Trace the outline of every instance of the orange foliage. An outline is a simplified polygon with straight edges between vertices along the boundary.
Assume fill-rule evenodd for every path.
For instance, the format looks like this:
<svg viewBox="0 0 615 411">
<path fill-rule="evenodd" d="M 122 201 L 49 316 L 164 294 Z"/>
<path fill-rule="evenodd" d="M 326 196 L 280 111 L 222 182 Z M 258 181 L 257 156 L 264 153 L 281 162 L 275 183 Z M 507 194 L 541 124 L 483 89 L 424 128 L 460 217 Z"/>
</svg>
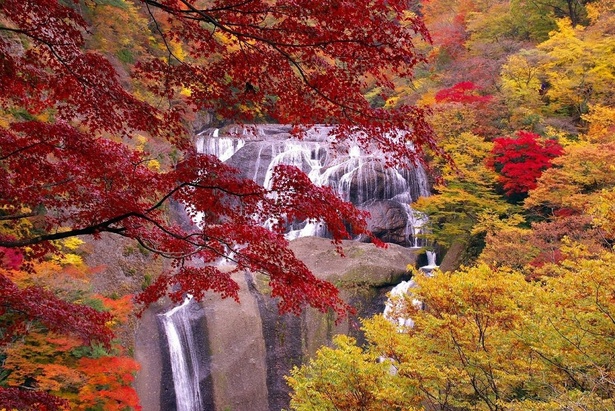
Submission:
<svg viewBox="0 0 615 411">
<path fill-rule="evenodd" d="M 102 301 L 104 305 L 113 315 L 116 321 L 123 323 L 127 321 L 129 316 L 133 311 L 134 306 L 132 300 L 132 295 L 126 295 L 120 298 L 115 299 L 109 298 L 99 295 L 97 295 L 96 298 Z"/>
<path fill-rule="evenodd" d="M 129 407 L 137 410 L 141 409 L 136 391 L 130 385 L 134 379 L 133 373 L 139 370 L 138 362 L 128 357 L 104 357 L 96 359 L 85 358 L 79 359 L 79 369 L 87 378 L 86 383 L 79 392 L 76 410 L 87 410 L 98 405 L 109 411 L 121 411 Z"/>
</svg>

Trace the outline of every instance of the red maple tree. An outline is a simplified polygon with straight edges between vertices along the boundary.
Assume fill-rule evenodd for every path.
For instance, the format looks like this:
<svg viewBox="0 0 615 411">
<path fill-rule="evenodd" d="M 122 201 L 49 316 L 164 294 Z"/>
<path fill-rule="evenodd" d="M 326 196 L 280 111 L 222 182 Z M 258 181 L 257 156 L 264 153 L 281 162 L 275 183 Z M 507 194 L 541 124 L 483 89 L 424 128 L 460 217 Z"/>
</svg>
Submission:
<svg viewBox="0 0 615 411">
<path fill-rule="evenodd" d="M 232 251 L 238 268 L 268 273 L 273 297 L 279 297 L 281 311 L 299 312 L 306 305 L 342 313 L 348 309 L 333 285 L 317 279 L 290 251 L 282 234 L 285 223 L 301 217 L 325 221 L 335 240 L 366 232 L 365 217 L 326 188 L 315 187 L 301 171 L 287 166 L 277 167 L 271 190 L 239 177 L 238 172 L 212 157 L 196 154 L 190 140 L 189 114 L 203 109 L 242 123 L 261 119 L 298 125 L 322 123 L 335 125 L 334 137 L 339 142 L 351 136 L 365 146 L 385 151 L 389 163 L 417 162 L 425 145 L 437 151 L 422 110 L 410 105 L 392 109 L 372 108 L 363 95 L 367 78 L 376 78 L 383 89 L 393 89 L 392 76 L 409 76 L 422 57 L 414 51 L 414 37 L 430 38 L 420 18 L 406 11 L 406 0 L 341 2 L 329 1 L 250 0 L 246 1 L 142 0 L 137 4 L 150 19 L 151 35 L 167 48 L 163 56 L 153 55 L 134 64 L 130 83 L 121 79 L 115 65 L 101 52 L 87 48 L 88 37 L 97 29 L 86 21 L 88 2 L 51 0 L 3 0 L 0 5 L 0 113 L 11 120 L 0 125 L 0 250 L 21 250 L 26 262 L 56 251 L 54 239 L 107 232 L 135 240 L 145 248 L 174 261 L 176 269 L 160 278 L 137 299 L 146 304 L 167 293 L 176 301 L 186 292 L 200 298 L 207 289 L 237 299 L 237 283 L 210 263 Z M 24 322 L 38 320 L 63 332 L 73 332 L 85 339 L 109 340 L 110 332 L 104 326 L 105 318 L 86 308 L 67 305 L 39 289 L 18 290 L 1 271 L 2 313 L 12 313 L 16 331 Z M 158 171 L 148 167 L 148 153 L 136 150 L 124 142 L 138 134 L 172 145 L 180 154 L 179 159 Z M 0 389 L 0 405 L 26 410 L 18 401 L 33 400 L 50 409 L 58 405 L 51 400 Z M 182 204 L 190 214 L 203 216 L 199 224 L 188 228 L 170 220 L 166 210 L 171 202 Z M 0 261 L 16 261 L 14 252 L 1 251 Z M 182 43 L 186 55 L 178 56 L 171 43 Z M 186 263 L 196 258 L 207 264 L 197 267 Z M 8 340 L 13 333 L 2 325 L 2 335 Z M 277 221 L 273 228 L 264 228 L 266 222 Z"/>
<path fill-rule="evenodd" d="M 503 137 L 495 139 L 491 155 L 486 164 L 499 174 L 498 179 L 508 197 L 517 194 L 525 194 L 530 190 L 536 187 L 536 182 L 545 170 L 551 167 L 551 161 L 563 153 L 563 148 L 556 140 L 548 139 L 543 139 L 537 134 L 525 131 L 518 131 L 515 137 Z"/>
<path fill-rule="evenodd" d="M 482 104 L 490 102 L 492 100 L 492 96 L 486 95 L 478 95 L 479 87 L 471 82 L 460 82 L 449 88 L 443 89 L 437 92 L 435 96 L 435 101 L 438 103 L 444 103 L 448 102 L 452 103 L 475 104 Z"/>
</svg>

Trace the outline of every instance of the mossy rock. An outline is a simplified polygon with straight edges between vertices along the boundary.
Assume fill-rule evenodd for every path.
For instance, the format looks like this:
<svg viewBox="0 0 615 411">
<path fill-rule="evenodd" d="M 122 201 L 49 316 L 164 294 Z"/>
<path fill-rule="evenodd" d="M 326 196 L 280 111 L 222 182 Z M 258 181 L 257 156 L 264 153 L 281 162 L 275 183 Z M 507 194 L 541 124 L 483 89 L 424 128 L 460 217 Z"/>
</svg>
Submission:
<svg viewBox="0 0 615 411">
<path fill-rule="evenodd" d="M 319 278 L 329 281 L 342 288 L 353 288 L 357 286 L 379 288 L 399 283 L 407 273 L 407 266 L 416 264 L 417 256 L 416 251 L 393 244 L 387 244 L 386 248 L 377 247 L 371 243 L 364 243 L 353 241 L 343 241 L 341 245 L 344 256 L 336 252 L 335 244 L 331 244 L 331 240 L 313 237 L 303 237 L 291 242 L 290 247 L 298 258 L 303 261 L 312 272 Z"/>
</svg>

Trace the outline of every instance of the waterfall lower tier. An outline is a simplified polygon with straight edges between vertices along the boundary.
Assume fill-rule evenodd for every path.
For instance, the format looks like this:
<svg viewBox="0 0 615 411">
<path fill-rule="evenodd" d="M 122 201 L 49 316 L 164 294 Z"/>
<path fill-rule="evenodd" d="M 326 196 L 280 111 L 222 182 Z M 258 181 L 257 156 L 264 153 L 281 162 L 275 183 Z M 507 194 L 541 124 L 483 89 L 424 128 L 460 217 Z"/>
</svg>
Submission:
<svg viewBox="0 0 615 411">
<path fill-rule="evenodd" d="M 204 411 L 204 396 L 201 389 L 199 376 L 203 374 L 201 367 L 202 362 L 199 355 L 199 344 L 194 334 L 195 323 L 202 317 L 202 309 L 190 298 L 186 298 L 183 304 L 159 316 L 168 344 L 170 365 L 172 373 L 175 398 L 176 411 Z"/>
<path fill-rule="evenodd" d="M 389 294 L 389 298 L 385 304 L 385 308 L 383 312 L 384 317 L 397 325 L 400 332 L 404 331 L 404 328 L 414 326 L 414 322 L 411 318 L 407 317 L 407 306 L 408 300 L 404 297 L 412 294 L 411 289 L 418 286 L 414 280 L 409 281 L 403 281 L 394 287 Z M 426 251 L 427 265 L 418 268 L 425 276 L 432 276 L 433 270 L 438 268 L 436 261 L 437 255 L 435 251 Z M 411 304 L 418 309 L 423 309 L 423 302 L 417 299 L 412 299 Z"/>
<path fill-rule="evenodd" d="M 427 263 L 427 265 L 420 267 L 420 270 L 426 274 L 426 275 L 430 276 L 433 270 L 439 267 L 436 262 L 437 256 L 436 252 L 432 251 L 426 251 Z"/>
</svg>

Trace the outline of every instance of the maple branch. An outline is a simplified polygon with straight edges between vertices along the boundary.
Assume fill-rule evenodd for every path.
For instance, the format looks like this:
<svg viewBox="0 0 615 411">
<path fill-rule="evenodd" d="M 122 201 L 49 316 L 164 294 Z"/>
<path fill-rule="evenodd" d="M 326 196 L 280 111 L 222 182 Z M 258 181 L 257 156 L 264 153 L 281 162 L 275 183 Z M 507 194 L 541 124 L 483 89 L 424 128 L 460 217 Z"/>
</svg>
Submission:
<svg viewBox="0 0 615 411">
<path fill-rule="evenodd" d="M 582 383 L 578 381 L 569 369 L 560 363 L 555 361 L 555 360 L 547 357 L 547 356 L 536 349 L 531 347 L 529 347 L 531 351 L 535 353 L 544 360 L 558 369 L 562 371 L 566 374 L 573 384 L 577 386 L 583 392 L 586 388 Z"/>
<path fill-rule="evenodd" d="M 170 45 L 169 45 L 165 35 L 164 34 L 159 25 L 157 20 L 151 11 L 149 2 L 146 1 L 146 6 L 148 13 L 152 19 L 154 23 L 156 30 L 160 35 L 169 54 L 169 56 L 167 60 L 167 64 L 170 64 L 171 57 L 175 58 L 179 63 L 183 64 L 183 61 L 176 56 L 171 49 Z"/>
<path fill-rule="evenodd" d="M 1 157 L 0 156 L 0 161 L 1 161 L 5 160 L 14 155 L 27 150 L 36 146 L 40 144 L 47 144 L 46 142 L 42 141 L 38 141 L 38 142 L 19 148 Z"/>
<path fill-rule="evenodd" d="M 602 312 L 609 320 L 609 321 L 615 325 L 615 319 L 613 315 L 601 304 L 599 295 L 600 289 L 600 288 L 601 287 L 596 287 L 595 298 L 595 303 L 601 313 Z M 601 282 L 600 286 L 603 284 Z"/>
<path fill-rule="evenodd" d="M 272 9 L 251 12 L 234 9 L 234 7 L 249 4 L 254 0 L 250 0 L 239 4 L 221 8 L 199 9 L 185 0 L 180 0 L 188 9 L 183 10 L 164 5 L 157 1 L 153 0 L 141 0 L 148 5 L 151 5 L 171 14 L 180 16 L 185 19 L 209 23 L 225 32 L 239 38 L 246 38 L 275 46 L 295 48 L 320 48 L 332 44 L 345 44 L 343 43 L 359 44 L 366 47 L 381 48 L 394 43 L 389 42 L 371 43 L 367 41 L 355 38 L 347 39 L 333 39 L 325 41 L 315 42 L 289 43 L 276 41 L 253 34 L 239 31 L 231 29 L 231 27 L 247 27 L 261 31 L 289 32 L 293 33 L 293 31 L 286 29 L 266 27 L 253 24 L 246 24 L 220 23 L 220 21 L 208 13 L 217 11 L 230 10 L 243 14 L 268 14 Z M 191 14 L 194 16 L 186 16 L 186 14 Z"/>
<path fill-rule="evenodd" d="M 383 47 L 387 45 L 386 43 L 371 44 L 355 39 L 338 40 L 334 39 L 324 42 L 309 43 L 309 42 L 299 44 L 295 43 L 284 43 L 272 40 L 255 34 L 237 31 L 231 28 L 232 24 L 223 24 L 208 13 L 213 10 L 203 10 L 197 8 L 186 0 L 180 0 L 189 10 L 181 10 L 164 5 L 154 0 L 142 0 L 145 4 L 154 6 L 174 15 L 180 15 L 191 12 L 201 17 L 192 17 L 189 19 L 203 21 L 211 24 L 215 27 L 237 38 L 239 42 L 250 47 L 256 47 L 243 39 L 253 40 L 269 46 L 286 60 L 296 69 L 302 81 L 314 92 L 326 101 L 341 108 L 346 115 L 345 110 L 376 120 L 386 120 L 385 116 L 377 116 L 367 112 L 359 108 L 351 106 L 334 99 L 327 95 L 310 81 L 303 65 L 288 52 L 282 49 L 282 47 L 296 48 L 302 48 L 323 47 L 329 44 L 340 43 L 355 43 L 370 47 Z M 254 26 L 250 27 L 265 31 L 265 28 Z M 234 25 L 243 27 L 246 25 Z"/>
<path fill-rule="evenodd" d="M 30 31 L 31 30 L 27 30 L 12 28 L 4 26 L 0 26 L 0 31 L 7 31 L 16 33 L 21 34 L 26 34 L 26 31 Z"/>
<path fill-rule="evenodd" d="M 13 215 L 0 215 L 0 221 L 18 220 L 20 219 L 33 217 L 41 215 L 41 213 L 39 212 L 31 212 L 29 213 L 25 213 Z"/>
<path fill-rule="evenodd" d="M 199 235 L 198 233 L 193 233 L 185 235 L 180 235 L 171 231 L 158 221 L 147 215 L 159 208 L 176 193 L 184 187 L 193 187 L 199 189 L 218 190 L 232 196 L 241 197 L 257 196 L 262 193 L 258 192 L 238 193 L 220 186 L 208 186 L 190 182 L 180 184 L 168 192 L 159 200 L 150 207 L 141 212 L 133 211 L 116 216 L 100 223 L 80 228 L 74 228 L 66 231 L 44 234 L 29 238 L 18 240 L 0 240 L 0 246 L 11 248 L 18 248 L 50 241 L 83 235 L 93 235 L 103 232 L 107 232 L 120 235 L 124 237 L 135 239 L 142 245 L 146 247 L 142 239 L 126 233 L 127 227 L 114 227 L 114 225 L 131 217 L 137 218 L 148 222 L 165 234 L 179 240 L 184 241 L 198 248 L 206 248 L 211 250 L 222 256 L 225 256 L 210 247 L 204 242 L 196 242 L 189 239 Z M 148 247 L 149 250 L 166 257 L 173 258 L 180 258 L 191 255 L 199 251 L 193 252 L 179 256 L 170 254 L 166 251 L 159 250 Z M 24 218 L 40 215 L 40 213 L 34 213 L 28 214 L 23 214 L 16 216 L 0 216 L 0 221 Z M 215 239 L 223 244 L 227 243 L 219 239 Z"/>
<path fill-rule="evenodd" d="M 62 239 L 82 235 L 90 235 L 97 234 L 101 232 L 105 232 L 119 233 L 125 230 L 125 228 L 114 228 L 109 226 L 130 217 L 135 214 L 132 212 L 118 216 L 106 221 L 90 226 L 82 228 L 77 228 L 65 231 L 47 234 L 44 234 L 26 239 L 9 241 L 10 240 L 0 240 L 0 246 L 11 248 L 18 248 L 38 244 L 44 242 Z"/>
<path fill-rule="evenodd" d="M 196 183 L 183 183 L 182 186 L 188 186 L 196 188 L 211 190 L 215 190 L 223 192 L 227 194 L 241 198 L 244 197 L 259 196 L 264 193 L 260 191 L 249 192 L 245 193 L 240 193 L 230 190 L 218 185 L 212 186 L 203 185 Z"/>
</svg>

